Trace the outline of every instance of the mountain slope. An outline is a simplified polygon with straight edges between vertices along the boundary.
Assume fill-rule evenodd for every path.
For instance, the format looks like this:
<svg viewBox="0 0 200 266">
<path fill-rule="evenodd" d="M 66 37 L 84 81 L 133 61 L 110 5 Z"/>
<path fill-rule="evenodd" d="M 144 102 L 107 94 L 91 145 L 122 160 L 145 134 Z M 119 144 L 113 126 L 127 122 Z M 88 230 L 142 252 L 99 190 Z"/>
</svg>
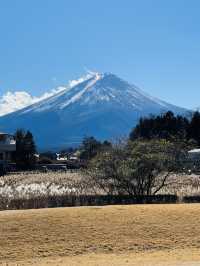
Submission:
<svg viewBox="0 0 200 266">
<path fill-rule="evenodd" d="M 170 110 L 176 113 L 184 113 L 186 110 L 147 95 L 143 91 L 112 74 L 107 73 L 105 74 L 95 74 L 88 79 L 70 89 L 67 89 L 49 98 L 34 104 L 23 109 L 7 115 L 0 118 L 0 130 L 13 132 L 18 128 L 24 128 L 32 131 L 40 148 L 51 149 L 75 145 L 79 144 L 84 136 L 94 136 L 99 139 L 113 139 L 127 135 L 141 116 L 145 116 L 149 114 L 156 114 Z"/>
</svg>

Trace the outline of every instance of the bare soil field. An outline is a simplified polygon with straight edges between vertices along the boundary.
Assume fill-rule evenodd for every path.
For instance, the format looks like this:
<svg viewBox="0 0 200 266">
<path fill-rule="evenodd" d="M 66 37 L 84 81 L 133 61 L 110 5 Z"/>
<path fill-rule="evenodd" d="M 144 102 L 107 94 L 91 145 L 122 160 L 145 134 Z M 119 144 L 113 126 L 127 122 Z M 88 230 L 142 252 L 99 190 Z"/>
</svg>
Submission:
<svg viewBox="0 0 200 266">
<path fill-rule="evenodd" d="M 195 266 L 200 265 L 200 204 L 177 204 L 175 205 L 143 205 L 121 206 L 93 207 L 67 208 L 48 209 L 17 211 L 4 211 L 0 212 L 0 265 L 69 265 L 108 266 L 106 265 L 121 266 L 128 266 L 133 265 L 142 266 L 151 266 L 155 265 L 159 266 Z"/>
</svg>

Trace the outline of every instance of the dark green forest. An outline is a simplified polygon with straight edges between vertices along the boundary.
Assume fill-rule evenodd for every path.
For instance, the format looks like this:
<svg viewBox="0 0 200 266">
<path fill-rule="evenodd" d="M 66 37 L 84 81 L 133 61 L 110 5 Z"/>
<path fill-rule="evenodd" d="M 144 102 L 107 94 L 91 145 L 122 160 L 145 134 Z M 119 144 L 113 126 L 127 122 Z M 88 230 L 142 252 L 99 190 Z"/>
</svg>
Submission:
<svg viewBox="0 0 200 266">
<path fill-rule="evenodd" d="M 189 142 L 195 145 L 200 146 L 200 113 L 196 112 L 192 114 L 191 119 L 180 115 L 176 115 L 169 111 L 167 113 L 160 115 L 141 118 L 135 128 L 131 131 L 130 136 L 130 140 L 135 141 L 133 140 L 142 139 L 148 140 L 153 139 L 165 139 L 171 141 L 177 140 Z"/>
</svg>

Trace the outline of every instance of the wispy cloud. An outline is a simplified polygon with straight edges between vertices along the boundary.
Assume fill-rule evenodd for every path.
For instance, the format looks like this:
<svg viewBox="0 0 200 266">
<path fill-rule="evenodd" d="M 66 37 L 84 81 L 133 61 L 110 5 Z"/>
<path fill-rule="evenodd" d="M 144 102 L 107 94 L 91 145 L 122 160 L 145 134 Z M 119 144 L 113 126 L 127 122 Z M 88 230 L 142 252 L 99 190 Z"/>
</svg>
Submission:
<svg viewBox="0 0 200 266">
<path fill-rule="evenodd" d="M 88 72 L 87 74 L 83 76 L 78 79 L 70 80 L 69 82 L 69 86 L 70 88 L 75 86 L 79 84 L 92 77 L 93 75 L 94 77 L 94 73 Z"/>
</svg>

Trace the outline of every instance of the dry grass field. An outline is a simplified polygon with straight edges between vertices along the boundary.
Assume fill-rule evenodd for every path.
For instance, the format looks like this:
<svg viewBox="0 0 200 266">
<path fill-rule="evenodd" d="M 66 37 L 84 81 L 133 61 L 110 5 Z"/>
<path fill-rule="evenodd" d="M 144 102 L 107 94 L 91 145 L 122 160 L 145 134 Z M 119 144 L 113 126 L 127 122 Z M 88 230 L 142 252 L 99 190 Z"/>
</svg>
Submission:
<svg viewBox="0 0 200 266">
<path fill-rule="evenodd" d="M 67 195 L 75 193 L 76 194 L 93 194 L 95 190 L 99 194 L 104 193 L 98 189 L 92 188 L 90 183 L 89 187 L 86 181 L 86 177 L 81 171 L 73 172 L 51 172 L 43 173 L 34 171 L 32 172 L 28 172 L 14 173 L 0 177 L 0 202 L 3 198 L 3 201 L 8 201 L 12 199 L 19 199 L 36 198 L 41 196 L 52 195 Z M 162 194 L 174 194 L 182 198 L 183 196 L 200 195 L 200 179 L 199 175 L 191 175 L 181 174 L 179 175 L 174 175 L 170 176 L 168 181 L 168 185 L 163 188 L 159 193 Z"/>
<path fill-rule="evenodd" d="M 171 266 L 193 266 L 200 265 L 200 204 L 178 204 L 174 205 L 143 205 L 121 206 L 93 207 L 69 208 L 46 209 L 18 211 L 4 211 L 0 212 L 0 265 L 70 265 L 105 266 L 109 265 L 118 266 L 143 266 L 164 265 Z"/>
<path fill-rule="evenodd" d="M 67 206 L 66 201 L 64 205 L 61 201 L 62 197 L 66 197 L 82 195 L 94 195 L 96 194 L 101 195 L 105 194 L 105 191 L 101 190 L 89 181 L 86 174 L 80 171 L 72 172 L 69 171 L 65 172 L 57 172 L 49 171 L 45 173 L 35 171 L 31 172 L 27 172 L 13 173 L 0 177 L 0 210 L 27 208 L 41 208 L 46 207 Z M 167 185 L 162 188 L 158 193 L 166 195 L 168 194 L 177 195 L 179 202 L 184 202 L 184 196 L 196 196 L 200 195 L 200 177 L 197 175 L 187 175 L 181 174 L 179 175 L 172 175 L 168 177 Z M 59 202 L 58 197 L 61 197 Z"/>
</svg>

